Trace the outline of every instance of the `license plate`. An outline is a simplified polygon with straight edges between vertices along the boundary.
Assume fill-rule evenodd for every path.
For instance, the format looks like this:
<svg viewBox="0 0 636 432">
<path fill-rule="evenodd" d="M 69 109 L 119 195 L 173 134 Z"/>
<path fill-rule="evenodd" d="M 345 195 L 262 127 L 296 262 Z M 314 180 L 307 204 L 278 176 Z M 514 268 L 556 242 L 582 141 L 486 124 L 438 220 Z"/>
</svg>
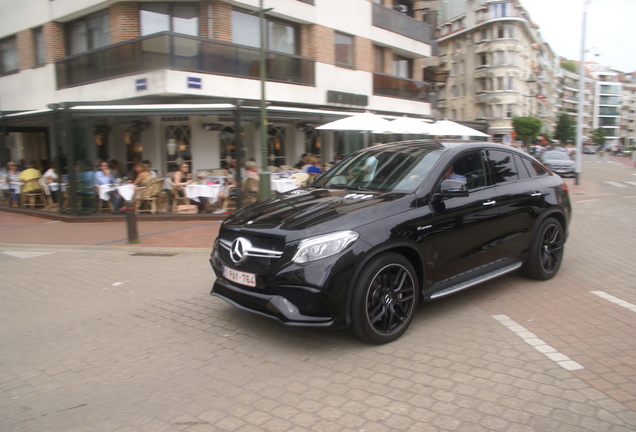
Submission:
<svg viewBox="0 0 636 432">
<path fill-rule="evenodd" d="M 254 287 L 257 285 L 255 279 L 256 275 L 252 273 L 243 272 L 232 269 L 226 266 L 223 266 L 223 277 L 233 282 L 243 285 Z"/>
</svg>

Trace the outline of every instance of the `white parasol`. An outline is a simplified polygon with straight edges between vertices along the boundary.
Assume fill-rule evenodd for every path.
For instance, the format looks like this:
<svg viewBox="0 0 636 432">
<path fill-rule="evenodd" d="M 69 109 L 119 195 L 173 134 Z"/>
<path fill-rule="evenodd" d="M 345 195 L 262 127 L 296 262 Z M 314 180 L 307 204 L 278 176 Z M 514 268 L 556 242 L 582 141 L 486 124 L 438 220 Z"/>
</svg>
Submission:
<svg viewBox="0 0 636 432">
<path fill-rule="evenodd" d="M 468 136 L 477 137 L 489 137 L 489 135 L 472 128 L 460 124 L 449 120 L 444 119 L 437 121 L 429 126 L 428 134 L 436 136 L 455 136 L 470 137 Z"/>
</svg>

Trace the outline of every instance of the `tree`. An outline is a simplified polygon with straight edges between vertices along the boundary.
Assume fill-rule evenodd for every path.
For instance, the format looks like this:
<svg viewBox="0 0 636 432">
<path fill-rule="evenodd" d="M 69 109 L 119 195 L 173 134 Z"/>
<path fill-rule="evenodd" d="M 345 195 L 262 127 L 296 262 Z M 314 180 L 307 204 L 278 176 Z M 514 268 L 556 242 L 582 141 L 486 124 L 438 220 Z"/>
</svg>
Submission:
<svg viewBox="0 0 636 432">
<path fill-rule="evenodd" d="M 573 120 L 571 116 L 565 113 L 561 113 L 558 120 L 554 134 L 554 138 L 560 141 L 565 144 L 570 143 L 574 143 L 575 139 L 576 133 Z"/>
<path fill-rule="evenodd" d="M 537 137 L 542 127 L 542 123 L 540 119 L 533 117 L 513 117 L 513 126 L 517 137 L 522 140 L 526 146 Z"/>
<path fill-rule="evenodd" d="M 596 145 L 598 145 L 600 150 L 603 150 L 605 145 L 605 139 L 606 135 L 605 130 L 601 128 L 598 128 L 591 131 L 589 137 Z"/>
</svg>

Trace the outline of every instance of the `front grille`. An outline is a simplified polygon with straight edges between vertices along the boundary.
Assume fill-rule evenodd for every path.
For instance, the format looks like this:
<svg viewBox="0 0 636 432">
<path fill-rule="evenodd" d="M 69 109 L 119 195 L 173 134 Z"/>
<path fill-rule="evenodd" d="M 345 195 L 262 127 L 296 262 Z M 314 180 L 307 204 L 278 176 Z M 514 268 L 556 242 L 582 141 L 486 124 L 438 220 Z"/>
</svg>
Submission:
<svg viewBox="0 0 636 432">
<path fill-rule="evenodd" d="M 221 260 L 237 270 L 254 273 L 263 273 L 269 271 L 278 261 L 284 250 L 284 243 L 281 239 L 254 235 L 231 232 L 222 234 L 220 240 L 220 247 L 219 249 Z M 232 247 L 234 240 L 239 238 L 246 240 L 249 245 L 248 250 L 242 250 L 243 259 L 238 262 L 232 259 Z"/>
</svg>

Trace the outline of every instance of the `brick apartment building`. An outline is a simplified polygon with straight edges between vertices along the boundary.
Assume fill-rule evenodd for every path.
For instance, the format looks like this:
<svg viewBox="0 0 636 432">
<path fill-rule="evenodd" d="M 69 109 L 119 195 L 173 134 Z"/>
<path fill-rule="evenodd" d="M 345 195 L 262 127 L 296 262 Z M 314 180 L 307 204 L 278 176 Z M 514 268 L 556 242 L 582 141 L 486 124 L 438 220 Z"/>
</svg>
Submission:
<svg viewBox="0 0 636 432">
<path fill-rule="evenodd" d="M 99 0 L 26 0 L 0 3 L 0 128 L 0 160 L 49 160 L 70 177 L 71 197 L 81 192 L 75 187 L 77 171 L 92 170 L 99 159 L 116 159 L 126 168 L 137 158 L 148 159 L 162 175 L 174 170 L 181 161 L 190 162 L 194 171 L 222 167 L 233 157 L 253 158 L 262 165 L 293 165 L 302 153 L 312 152 L 329 162 L 338 153 L 348 154 L 364 145 L 359 133 L 316 131 L 314 127 L 356 112 L 370 111 L 387 116 L 431 117 L 431 84 L 423 79 L 427 59 L 433 56 L 434 29 L 425 22 L 431 1 L 355 0 L 254 0 L 154 1 L 150 2 Z M 262 5 L 266 82 L 261 88 L 260 62 L 261 46 L 259 9 Z M 268 119 L 264 126 L 259 120 L 261 93 L 264 88 Z M 266 145 L 261 144 L 259 127 L 266 127 Z"/>
</svg>

